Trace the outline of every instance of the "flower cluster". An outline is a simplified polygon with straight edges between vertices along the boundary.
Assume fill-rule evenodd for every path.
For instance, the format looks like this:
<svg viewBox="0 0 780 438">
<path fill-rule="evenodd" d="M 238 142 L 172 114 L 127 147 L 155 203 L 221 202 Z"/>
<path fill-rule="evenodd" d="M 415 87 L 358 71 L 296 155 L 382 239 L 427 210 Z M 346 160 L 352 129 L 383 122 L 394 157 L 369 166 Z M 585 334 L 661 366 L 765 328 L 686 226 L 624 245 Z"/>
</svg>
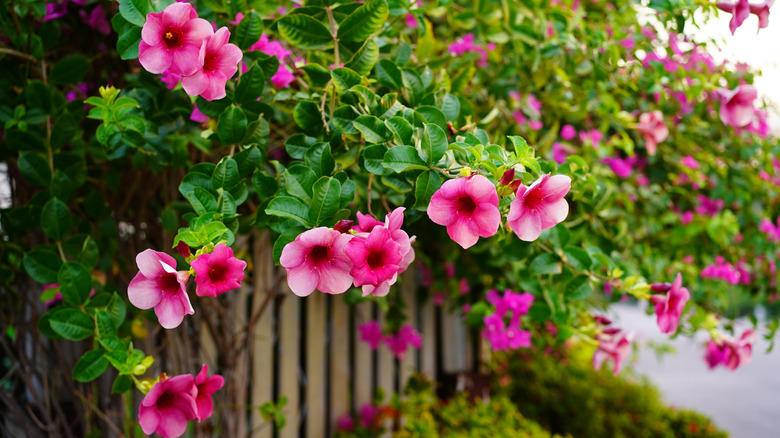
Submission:
<svg viewBox="0 0 780 438">
<path fill-rule="evenodd" d="M 396 334 L 384 335 L 382 329 L 378 321 L 369 321 L 357 327 L 360 334 L 360 340 L 368 344 L 372 350 L 378 349 L 381 343 L 385 343 L 394 356 L 400 360 L 404 359 L 409 345 L 418 349 L 422 347 L 422 336 L 415 328 L 407 324 L 401 327 Z"/>
<path fill-rule="evenodd" d="M 762 3 L 752 4 L 747 0 L 737 0 L 736 2 L 726 1 L 720 1 L 716 3 L 717 8 L 721 10 L 732 14 L 732 18 L 729 22 L 729 28 L 732 34 L 741 26 L 751 13 L 757 15 L 759 22 L 759 29 L 767 28 L 770 10 L 775 0 L 764 0 Z"/>
<path fill-rule="evenodd" d="M 186 289 L 186 283 L 192 272 L 196 275 L 196 295 L 203 297 L 213 297 L 238 288 L 244 276 L 245 262 L 234 257 L 233 250 L 224 244 L 217 244 L 212 253 L 203 253 L 190 262 L 193 271 L 176 271 L 176 260 L 168 254 L 148 249 L 138 254 L 136 260 L 139 270 L 128 286 L 128 298 L 133 305 L 141 309 L 154 309 L 160 323 L 166 330 L 180 326 L 185 314 L 195 314 Z"/>
<path fill-rule="evenodd" d="M 371 403 L 367 403 L 362 405 L 358 412 L 358 426 L 370 433 L 374 436 L 380 431 L 382 418 L 388 407 L 377 406 Z M 346 415 L 337 420 L 337 431 L 344 432 L 354 432 L 357 426 L 355 420 L 350 415 Z"/>
<path fill-rule="evenodd" d="M 300 234 L 282 250 L 280 263 L 286 270 L 290 288 L 297 296 L 308 296 L 316 289 L 329 294 L 339 294 L 347 291 L 353 284 L 357 287 L 362 287 L 363 295 L 385 296 L 400 274 L 406 270 L 415 257 L 414 250 L 411 246 L 415 239 L 402 230 L 405 208 L 397 208 L 386 216 L 385 222 L 380 222 L 369 215 L 358 214 L 359 225 L 351 230 L 347 229 L 336 230 L 323 227 L 318 227 Z"/>
<path fill-rule="evenodd" d="M 776 242 L 780 241 L 780 218 L 778 218 L 776 226 L 771 220 L 764 218 L 758 226 L 758 230 L 766 234 L 768 241 L 772 242 Z"/>
<path fill-rule="evenodd" d="M 721 335 L 717 338 L 709 341 L 705 355 L 705 359 L 711 370 L 721 364 L 732 371 L 740 366 L 750 363 L 752 354 L 752 345 L 758 336 L 754 330 L 746 330 L 738 339 L 725 335 Z"/>
<path fill-rule="evenodd" d="M 219 375 L 208 376 L 207 366 L 204 364 L 197 376 L 186 374 L 168 378 L 164 375 L 151 389 L 146 395 L 139 406 L 139 422 L 144 434 L 156 433 L 164 438 L 173 438 L 181 436 L 186 430 L 188 421 L 195 420 L 200 422 L 210 417 L 213 411 L 213 403 L 212 394 L 224 386 L 224 378 Z"/>
<path fill-rule="evenodd" d="M 279 41 L 271 41 L 267 35 L 262 34 L 260 39 L 256 43 L 249 47 L 249 51 L 260 51 L 270 56 L 276 56 L 279 61 L 279 65 L 275 74 L 269 79 L 276 89 L 288 88 L 295 78 L 294 74 L 287 64 L 287 59 L 291 57 L 292 52 L 284 48 Z"/>
<path fill-rule="evenodd" d="M 700 272 L 700 278 L 721 279 L 731 284 L 748 284 L 750 281 L 750 275 L 745 270 L 735 266 L 728 262 L 721 256 L 716 256 L 715 263 L 707 266 Z"/>
<path fill-rule="evenodd" d="M 485 327 L 480 335 L 491 343 L 491 347 L 495 352 L 500 350 L 507 351 L 523 347 L 531 347 L 530 341 L 531 333 L 520 328 L 521 324 L 520 316 L 526 314 L 534 301 L 534 296 L 527 292 L 520 294 L 507 289 L 501 296 L 497 290 L 490 290 L 487 294 L 487 301 L 495 307 L 495 311 L 483 319 Z"/>
<path fill-rule="evenodd" d="M 225 84 L 237 71 L 237 64 L 244 57 L 238 46 L 228 43 L 230 33 L 226 27 L 220 28 L 215 32 L 209 22 L 198 17 L 196 10 L 189 3 L 174 3 L 165 8 L 161 13 L 147 13 L 147 20 L 142 29 L 142 40 L 139 46 L 139 61 L 146 70 L 155 74 L 175 75 L 167 81 L 175 83 L 176 76 L 181 77 L 181 83 L 187 94 L 194 96 L 200 95 L 207 100 L 221 99 L 226 96 Z"/>
<path fill-rule="evenodd" d="M 651 291 L 656 292 L 667 293 L 664 295 L 659 294 L 651 295 L 649 299 L 655 306 L 655 312 L 657 316 L 657 323 L 662 333 L 673 333 L 677 330 L 681 316 L 687 302 L 690 298 L 690 294 L 688 290 L 682 286 L 682 275 L 678 273 L 674 281 L 671 285 L 667 283 L 658 283 L 651 285 Z"/>
<path fill-rule="evenodd" d="M 718 93 L 721 99 L 721 104 L 719 114 L 721 121 L 725 124 L 737 128 L 742 128 L 752 122 L 755 114 L 753 103 L 757 96 L 757 91 L 754 86 L 747 84 L 743 84 L 732 90 L 724 89 L 719 89 Z"/>
<path fill-rule="evenodd" d="M 488 53 L 487 52 L 495 49 L 495 43 L 489 43 L 484 47 L 474 43 L 474 38 L 475 38 L 473 34 L 467 34 L 457 39 L 453 43 L 448 46 L 449 52 L 455 56 L 459 56 L 469 52 L 477 53 L 481 56 L 477 64 L 478 66 L 483 67 L 487 66 Z"/>
</svg>

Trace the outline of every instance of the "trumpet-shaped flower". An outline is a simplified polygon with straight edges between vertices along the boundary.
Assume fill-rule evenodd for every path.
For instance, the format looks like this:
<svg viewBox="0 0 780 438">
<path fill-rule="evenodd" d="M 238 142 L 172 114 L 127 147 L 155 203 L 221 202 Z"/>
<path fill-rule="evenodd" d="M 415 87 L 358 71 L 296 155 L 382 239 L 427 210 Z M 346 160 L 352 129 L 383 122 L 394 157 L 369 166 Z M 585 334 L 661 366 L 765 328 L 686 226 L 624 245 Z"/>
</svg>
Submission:
<svg viewBox="0 0 780 438">
<path fill-rule="evenodd" d="M 593 365 L 596 370 L 600 369 L 604 361 L 611 359 L 614 363 L 614 375 L 616 375 L 621 371 L 622 363 L 629 356 L 631 349 L 631 343 L 634 337 L 634 332 L 629 332 L 618 331 L 609 334 L 605 333 L 599 334 L 596 338 L 599 343 L 593 357 Z"/>
<path fill-rule="evenodd" d="M 732 90 L 720 89 L 721 103 L 719 114 L 721 121 L 725 124 L 737 128 L 746 126 L 752 121 L 754 114 L 753 102 L 757 96 L 757 89 L 751 85 L 743 84 Z"/>
<path fill-rule="evenodd" d="M 381 326 L 378 321 L 369 321 L 357 327 L 360 334 L 360 340 L 367 343 L 372 350 L 376 350 L 378 348 L 384 337 Z"/>
<path fill-rule="evenodd" d="M 199 95 L 208 101 L 220 99 L 226 96 L 225 86 L 227 81 L 236 73 L 243 54 L 237 45 L 228 43 L 230 33 L 226 27 L 222 27 L 211 36 L 204 40 L 199 52 L 199 63 L 202 67 L 188 76 L 182 77 L 182 86 L 188 94 L 194 96 Z"/>
<path fill-rule="evenodd" d="M 349 274 L 353 276 L 355 286 L 369 285 L 378 286 L 396 276 L 399 270 L 404 256 L 401 245 L 392 239 L 390 231 L 384 227 L 375 227 L 366 237 L 356 236 L 346 244 L 345 252 L 353 264 Z"/>
<path fill-rule="evenodd" d="M 369 215 L 363 215 L 358 211 L 359 228 L 364 228 L 369 232 L 378 226 L 382 226 L 388 229 L 391 237 L 400 247 L 399 251 L 402 256 L 398 271 L 390 279 L 386 280 L 378 285 L 367 284 L 362 286 L 363 296 L 373 295 L 376 296 L 386 296 L 391 286 L 396 283 L 398 275 L 404 272 L 415 258 L 415 252 L 411 245 L 415 240 L 415 236 L 409 237 L 407 233 L 401 229 L 403 223 L 405 207 L 398 207 L 387 215 L 384 223 L 378 221 Z"/>
<path fill-rule="evenodd" d="M 384 340 L 388 348 L 395 357 L 402 361 L 404 358 L 409 346 L 410 345 L 418 349 L 422 347 L 422 335 L 412 326 L 407 324 L 402 326 L 396 334 L 386 336 Z"/>
<path fill-rule="evenodd" d="M 512 229 L 521 240 L 528 241 L 535 241 L 540 235 L 542 230 L 548 229 L 563 221 L 568 215 L 568 204 L 564 197 L 571 188 L 571 180 L 568 176 L 562 175 L 551 176 L 546 173 L 530 186 L 520 185 L 516 193 L 516 199 L 511 202 L 509 214 L 507 219 Z"/>
<path fill-rule="evenodd" d="M 204 296 L 215 297 L 221 294 L 240 287 L 240 283 L 244 277 L 244 271 L 247 265 L 245 261 L 240 260 L 234 257 L 233 249 L 223 244 L 219 244 L 215 248 L 213 252 L 209 254 L 202 254 L 190 263 L 196 274 L 195 281 L 197 285 L 196 292 L 197 296 Z"/>
<path fill-rule="evenodd" d="M 481 174 L 447 181 L 434 193 L 427 211 L 428 216 L 433 222 L 447 227 L 449 237 L 465 249 L 474 245 L 480 237 L 491 237 L 497 232 L 501 217 L 498 207 L 498 198 L 496 187 L 485 177 Z"/>
<path fill-rule="evenodd" d="M 142 40 L 139 46 L 139 60 L 142 66 L 148 71 L 155 74 L 160 74 L 169 69 L 172 73 L 185 76 L 193 74 L 203 66 L 203 60 L 199 55 L 204 40 L 213 34 L 213 28 L 209 22 L 197 17 L 197 11 L 188 3 L 173 3 L 159 13 L 147 13 L 147 20 L 142 29 Z"/>
<path fill-rule="evenodd" d="M 143 309 L 154 308 L 160 324 L 167 329 L 174 328 L 181 324 L 185 314 L 193 314 L 194 310 L 187 295 L 185 285 L 190 273 L 186 271 L 177 272 L 175 268 L 176 262 L 172 257 L 162 252 L 147 249 L 137 255 L 136 260 L 140 272 L 133 278 L 128 286 L 128 297 L 131 303 L 138 308 Z"/>
<path fill-rule="evenodd" d="M 677 329 L 680 318 L 687 302 L 690 298 L 690 294 L 688 290 L 682 286 L 682 276 L 678 273 L 677 277 L 666 295 L 651 295 L 650 300 L 655 306 L 655 312 L 657 316 L 657 323 L 662 333 L 674 333 Z"/>
<path fill-rule="evenodd" d="M 657 144 L 665 140 L 669 136 L 669 131 L 664 122 L 663 114 L 657 110 L 651 112 L 640 114 L 639 123 L 636 128 L 645 139 L 645 147 L 649 155 L 654 156 L 657 150 Z"/>
<path fill-rule="evenodd" d="M 758 17 L 759 23 L 759 29 L 766 28 L 768 24 L 770 9 L 772 7 L 775 0 L 764 0 L 762 3 L 749 5 L 750 13 L 754 14 Z"/>
<path fill-rule="evenodd" d="M 291 242 L 284 247 L 280 261 L 282 266 L 286 269 L 290 288 L 297 296 L 308 296 L 316 289 L 329 294 L 339 294 L 345 292 L 352 285 L 352 278 L 349 272 L 352 266 L 351 261 L 344 251 L 347 244 L 352 238 L 350 234 L 345 234 L 323 227 L 318 227 L 300 234 Z"/>
<path fill-rule="evenodd" d="M 729 23 L 729 28 L 733 36 L 736 30 L 736 29 L 740 27 L 748 17 L 751 11 L 750 5 L 748 0 L 738 0 L 734 2 L 721 1 L 716 3 L 717 8 L 732 14 L 732 17 Z"/>
<path fill-rule="evenodd" d="M 192 375 L 186 374 L 165 379 L 156 383 L 142 401 L 139 408 L 139 422 L 144 433 L 149 435 L 156 433 L 164 438 L 173 438 L 181 436 L 186 430 L 188 421 L 198 418 L 198 408 L 196 403 L 197 389 Z"/>
<path fill-rule="evenodd" d="M 224 378 L 219 375 L 208 376 L 207 364 L 204 364 L 201 370 L 194 379 L 194 384 L 197 390 L 196 402 L 197 410 L 197 418 L 199 422 L 210 417 L 213 411 L 213 403 L 212 394 L 224 386 Z"/>
</svg>

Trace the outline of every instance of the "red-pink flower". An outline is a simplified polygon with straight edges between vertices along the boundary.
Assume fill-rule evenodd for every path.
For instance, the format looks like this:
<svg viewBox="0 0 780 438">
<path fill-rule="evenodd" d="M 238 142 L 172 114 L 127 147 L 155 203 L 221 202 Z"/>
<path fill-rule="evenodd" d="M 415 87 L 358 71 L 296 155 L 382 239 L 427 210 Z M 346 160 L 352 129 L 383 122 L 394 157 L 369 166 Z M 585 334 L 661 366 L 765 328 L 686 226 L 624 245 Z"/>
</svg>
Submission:
<svg viewBox="0 0 780 438">
<path fill-rule="evenodd" d="M 651 295 L 650 300 L 655 306 L 655 312 L 657 316 L 657 323 L 662 333 L 674 333 L 677 329 L 680 318 L 687 302 L 690 298 L 690 294 L 688 290 L 682 286 L 682 277 L 679 272 L 667 295 Z"/>
<path fill-rule="evenodd" d="M 757 96 L 757 92 L 756 88 L 748 84 L 743 84 L 732 90 L 720 89 L 718 90 L 721 97 L 720 118 L 723 123 L 736 128 L 743 127 L 752 121 L 754 114 L 753 102 Z"/>
<path fill-rule="evenodd" d="M 352 266 L 351 261 L 344 251 L 347 244 L 353 237 L 349 234 L 345 234 L 323 227 L 318 227 L 300 234 L 295 239 L 284 247 L 280 260 L 281 264 L 286 270 L 290 288 L 297 296 L 307 296 L 317 289 L 324 293 L 333 294 L 339 294 L 348 290 L 352 283 L 352 278 L 349 272 Z"/>
<path fill-rule="evenodd" d="M 651 112 L 640 114 L 639 123 L 637 126 L 637 130 L 641 133 L 645 140 L 645 147 L 649 155 L 654 156 L 657 150 L 657 144 L 668 138 L 669 131 L 664 122 L 663 115 L 660 111 L 656 110 Z"/>
<path fill-rule="evenodd" d="M 567 217 L 569 208 L 567 202 L 564 198 L 571 186 L 571 180 L 568 176 L 544 174 L 530 186 L 520 185 L 516 192 L 516 198 L 511 202 L 509 214 L 507 219 L 512 229 L 519 238 L 525 241 L 535 241 L 540 235 L 542 230 L 549 229 L 561 222 Z"/>
<path fill-rule="evenodd" d="M 377 285 L 367 284 L 362 286 L 363 296 L 373 295 L 376 296 L 383 296 L 387 295 L 391 286 L 396 283 L 398 275 L 404 272 L 415 258 L 415 252 L 411 245 L 415 240 L 414 236 L 410 238 L 406 232 L 400 228 L 403 224 L 405 207 L 398 207 L 387 215 L 384 223 L 377 221 L 372 217 L 368 215 L 363 215 L 358 211 L 359 230 L 361 227 L 365 232 L 369 232 L 377 226 L 382 226 L 388 229 L 393 240 L 400 245 L 399 251 L 402 256 L 398 271 L 389 279 Z"/>
<path fill-rule="evenodd" d="M 139 272 L 128 285 L 128 297 L 131 303 L 138 308 L 143 309 L 154 308 L 160 324 L 167 329 L 174 328 L 181 324 L 185 314 L 193 314 L 194 310 L 187 295 L 185 285 L 189 275 L 188 271 L 176 272 L 176 259 L 164 253 L 148 249 L 137 255 L 136 261 L 139 268 Z"/>
<path fill-rule="evenodd" d="M 195 376 L 194 383 L 197 390 L 196 402 L 197 410 L 197 418 L 199 422 L 210 417 L 213 411 L 213 403 L 212 394 L 224 386 L 224 378 L 219 375 L 208 376 L 207 364 L 203 364 L 201 371 Z"/>
<path fill-rule="evenodd" d="M 728 358 L 729 352 L 725 344 L 723 343 L 719 343 L 714 340 L 710 340 L 707 346 L 707 349 L 705 355 L 705 360 L 708 364 L 710 369 L 717 367 L 718 365 L 726 363 Z"/>
<path fill-rule="evenodd" d="M 144 433 L 149 435 L 156 433 L 164 438 L 173 438 L 181 436 L 186 431 L 187 421 L 196 419 L 198 415 L 198 408 L 196 402 L 197 388 L 194 384 L 194 379 L 192 375 L 186 374 L 165 379 L 156 383 L 142 401 L 139 408 L 139 422 Z"/>
<path fill-rule="evenodd" d="M 716 3 L 717 8 L 732 14 L 732 17 L 729 23 L 729 27 L 733 36 L 738 27 L 740 27 L 750 14 L 751 10 L 750 5 L 748 0 L 738 0 L 734 2 L 721 1 Z"/>
<path fill-rule="evenodd" d="M 415 328 L 407 324 L 400 328 L 398 332 L 394 335 L 389 335 L 385 337 L 384 341 L 393 355 L 400 360 L 404 360 L 409 345 L 410 345 L 418 349 L 422 347 L 422 336 Z"/>
<path fill-rule="evenodd" d="M 577 135 L 577 131 L 575 127 L 571 125 L 567 124 L 562 127 L 561 132 L 561 138 L 568 141 L 574 139 Z"/>
<path fill-rule="evenodd" d="M 376 350 L 378 348 L 384 337 L 381 326 L 378 321 L 370 321 L 357 326 L 357 328 L 360 333 L 360 340 L 367 343 L 372 350 Z"/>
<path fill-rule="evenodd" d="M 741 365 L 749 364 L 752 358 L 752 345 L 758 336 L 754 330 L 746 330 L 738 339 L 725 335 L 721 335 L 721 339 L 709 341 L 705 358 L 711 369 L 721 364 L 733 371 Z"/>
<path fill-rule="evenodd" d="M 197 285 L 196 292 L 197 296 L 206 296 L 213 297 L 232 290 L 240 288 L 240 283 L 243 279 L 247 263 L 234 257 L 233 249 L 223 244 L 218 244 L 211 254 L 206 253 L 201 255 L 190 263 L 196 274 L 195 281 Z"/>
<path fill-rule="evenodd" d="M 770 9 L 773 6 L 774 0 L 764 0 L 762 3 L 749 5 L 750 13 L 754 14 L 758 17 L 759 23 L 759 29 L 766 28 L 768 24 Z"/>
<path fill-rule="evenodd" d="M 209 22 L 197 17 L 197 12 L 189 3 L 174 3 L 165 8 L 161 13 L 147 13 L 147 20 L 142 29 L 142 40 L 139 46 L 139 60 L 142 66 L 148 71 L 155 74 L 160 74 L 169 69 L 173 73 L 181 75 L 189 75 L 194 73 L 202 67 L 203 60 L 198 56 L 204 39 L 213 34 L 213 28 Z"/>
<path fill-rule="evenodd" d="M 451 239 L 455 241 L 465 249 L 474 245 L 480 237 L 491 237 L 497 232 L 501 217 L 498 207 L 498 198 L 496 187 L 485 177 L 481 174 L 447 181 L 434 193 L 427 211 L 428 216 L 433 222 L 447 227 L 447 231 Z"/>
<path fill-rule="evenodd" d="M 350 273 L 354 279 L 355 286 L 371 285 L 378 286 L 385 282 L 389 281 L 397 275 L 404 256 L 401 245 L 392 239 L 390 231 L 384 227 L 375 227 L 366 237 L 356 236 L 346 245 L 345 252 L 353 264 Z"/>
<path fill-rule="evenodd" d="M 224 98 L 226 94 L 225 87 L 226 83 L 237 71 L 237 65 L 243 57 L 242 51 L 236 45 L 228 43 L 230 33 L 226 27 L 222 27 L 211 36 L 204 40 L 199 52 L 199 63 L 202 67 L 192 74 L 182 78 L 182 85 L 187 94 L 194 96 L 199 95 L 208 101 Z"/>
<path fill-rule="evenodd" d="M 628 357 L 631 351 L 631 343 L 634 337 L 634 332 L 628 332 L 618 331 L 610 334 L 604 333 L 595 336 L 599 344 L 593 356 L 593 365 L 596 370 L 600 369 L 604 361 L 611 359 L 614 363 L 614 375 L 616 375 L 621 371 L 622 363 Z"/>
</svg>

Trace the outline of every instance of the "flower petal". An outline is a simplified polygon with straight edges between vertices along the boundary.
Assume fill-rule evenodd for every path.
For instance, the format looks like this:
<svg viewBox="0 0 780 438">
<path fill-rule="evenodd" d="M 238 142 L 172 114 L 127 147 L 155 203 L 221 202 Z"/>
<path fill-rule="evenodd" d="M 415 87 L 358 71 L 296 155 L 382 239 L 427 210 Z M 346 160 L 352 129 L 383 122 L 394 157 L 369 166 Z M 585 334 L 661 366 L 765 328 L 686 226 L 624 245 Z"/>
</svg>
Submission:
<svg viewBox="0 0 780 438">
<path fill-rule="evenodd" d="M 541 225 L 541 221 L 538 215 L 528 211 L 524 211 L 516 220 L 510 222 L 511 228 L 520 239 L 526 241 L 534 241 L 540 236 L 542 228 Z"/>
<path fill-rule="evenodd" d="M 162 292 L 157 278 L 146 278 L 140 271 L 131 281 L 128 286 L 128 299 L 134 306 L 140 309 L 149 309 L 157 305 L 162 298 Z"/>
<path fill-rule="evenodd" d="M 181 80 L 182 86 L 187 94 L 191 96 L 197 96 L 204 92 L 209 86 L 209 79 L 207 75 L 202 71 L 204 70 L 200 70 L 189 76 L 184 76 Z"/>
<path fill-rule="evenodd" d="M 317 271 L 309 266 L 305 264 L 298 267 L 290 269 L 287 269 L 287 278 L 288 284 L 293 293 L 299 296 L 304 297 L 310 295 L 318 285 L 319 279 L 319 275 Z"/>
<path fill-rule="evenodd" d="M 161 13 L 147 13 L 147 19 L 142 29 L 142 40 L 150 46 L 154 46 L 162 43 L 162 34 L 164 33 L 165 27 L 162 22 Z"/>
<path fill-rule="evenodd" d="M 450 238 L 462 247 L 466 249 L 474 245 L 478 241 L 479 237 L 478 230 L 474 222 L 466 218 L 461 218 L 456 221 L 447 227 L 447 231 Z"/>
<path fill-rule="evenodd" d="M 175 328 L 179 326 L 183 320 L 185 313 L 185 308 L 180 299 L 170 294 L 164 294 L 160 302 L 156 305 L 154 309 L 160 323 L 164 328 L 169 329 Z"/>
<path fill-rule="evenodd" d="M 144 68 L 151 73 L 156 74 L 161 74 L 168 70 L 173 60 L 173 57 L 171 53 L 164 44 L 160 44 L 152 46 L 143 41 L 141 41 L 139 45 L 139 61 Z"/>
<path fill-rule="evenodd" d="M 542 208 L 537 211 L 540 221 L 541 229 L 547 229 L 553 227 L 567 218 L 569 209 L 568 202 L 563 198 L 561 198 L 556 201 L 547 204 Z"/>
</svg>

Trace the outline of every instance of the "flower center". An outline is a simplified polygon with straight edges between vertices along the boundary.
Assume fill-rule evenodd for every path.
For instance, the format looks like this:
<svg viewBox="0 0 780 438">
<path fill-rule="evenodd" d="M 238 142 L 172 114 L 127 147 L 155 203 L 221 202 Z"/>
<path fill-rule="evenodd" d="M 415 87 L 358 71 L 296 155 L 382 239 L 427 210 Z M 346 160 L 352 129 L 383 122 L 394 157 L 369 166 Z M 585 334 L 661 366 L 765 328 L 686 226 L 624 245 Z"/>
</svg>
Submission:
<svg viewBox="0 0 780 438">
<path fill-rule="evenodd" d="M 205 57 L 203 70 L 208 72 L 216 70 L 217 64 L 217 56 L 215 55 L 209 55 Z"/>
<path fill-rule="evenodd" d="M 163 35 L 163 40 L 166 45 L 169 49 L 177 48 L 182 45 L 181 37 L 181 33 L 176 31 L 169 27 Z"/>
<path fill-rule="evenodd" d="M 318 265 L 321 263 L 329 261 L 328 254 L 329 247 L 325 246 L 315 246 L 310 252 L 308 256 L 309 260 L 316 265 Z"/>
<path fill-rule="evenodd" d="M 535 210 L 542 205 L 545 198 L 540 196 L 538 196 L 536 192 L 532 192 L 532 193 L 525 197 L 523 203 L 524 207 L 530 210 Z"/>
<path fill-rule="evenodd" d="M 209 271 L 209 277 L 211 281 L 215 283 L 224 281 L 226 276 L 226 271 L 224 265 L 218 265 L 212 267 Z"/>
<path fill-rule="evenodd" d="M 456 208 L 458 214 L 465 214 L 470 216 L 476 210 L 477 206 L 473 199 L 469 195 L 459 197 L 456 201 Z"/>
<path fill-rule="evenodd" d="M 367 263 L 372 270 L 378 269 L 383 266 L 383 253 L 375 251 L 369 254 L 366 260 Z"/>
<path fill-rule="evenodd" d="M 159 409 L 164 409 L 172 407 L 174 404 L 176 396 L 173 394 L 166 392 L 159 397 L 156 404 Z"/>
<path fill-rule="evenodd" d="M 179 292 L 180 288 L 180 285 L 175 274 L 166 273 L 160 276 L 160 285 L 163 292 L 171 294 L 175 294 Z"/>
</svg>

